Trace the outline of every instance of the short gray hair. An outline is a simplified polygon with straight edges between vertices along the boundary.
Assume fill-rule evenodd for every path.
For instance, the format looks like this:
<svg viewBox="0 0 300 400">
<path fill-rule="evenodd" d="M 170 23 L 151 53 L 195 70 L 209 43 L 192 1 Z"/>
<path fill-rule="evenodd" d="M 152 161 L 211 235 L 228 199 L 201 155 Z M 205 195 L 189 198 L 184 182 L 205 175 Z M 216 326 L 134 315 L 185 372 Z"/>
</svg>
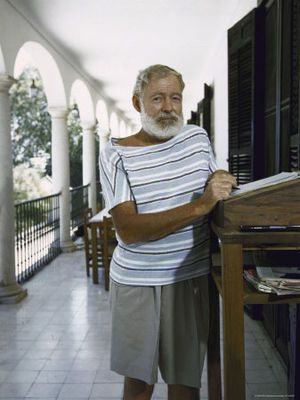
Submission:
<svg viewBox="0 0 300 400">
<path fill-rule="evenodd" d="M 173 69 L 167 66 L 159 64 L 155 64 L 150 66 L 145 69 L 140 71 L 137 77 L 133 92 L 133 95 L 141 98 L 145 87 L 153 77 L 160 78 L 164 78 L 170 75 L 173 75 L 177 77 L 180 84 L 182 91 L 185 86 L 185 84 L 180 73 Z"/>
</svg>

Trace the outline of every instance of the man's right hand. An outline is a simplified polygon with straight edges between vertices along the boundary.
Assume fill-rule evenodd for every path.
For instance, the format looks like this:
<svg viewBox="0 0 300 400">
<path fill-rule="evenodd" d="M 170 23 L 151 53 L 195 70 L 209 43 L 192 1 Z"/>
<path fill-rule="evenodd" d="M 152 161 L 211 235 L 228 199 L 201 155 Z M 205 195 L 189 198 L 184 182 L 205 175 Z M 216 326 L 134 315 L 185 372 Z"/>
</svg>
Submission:
<svg viewBox="0 0 300 400">
<path fill-rule="evenodd" d="M 209 177 L 206 188 L 201 198 L 201 200 L 205 205 L 210 212 L 214 207 L 218 201 L 228 199 L 233 188 L 237 186 L 237 182 L 235 177 L 228 172 L 224 170 L 218 170 Z"/>
</svg>

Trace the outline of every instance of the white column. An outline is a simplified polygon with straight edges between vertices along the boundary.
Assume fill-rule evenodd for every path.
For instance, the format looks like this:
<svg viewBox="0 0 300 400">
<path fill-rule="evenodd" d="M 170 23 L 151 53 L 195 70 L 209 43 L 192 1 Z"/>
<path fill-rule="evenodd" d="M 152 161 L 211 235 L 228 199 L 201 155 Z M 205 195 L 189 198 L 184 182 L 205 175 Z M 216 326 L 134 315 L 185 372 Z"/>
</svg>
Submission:
<svg viewBox="0 0 300 400">
<path fill-rule="evenodd" d="M 57 107 L 58 108 L 52 107 L 48 110 L 51 116 L 52 128 L 52 173 L 53 189 L 54 193 L 60 192 L 60 244 L 62 251 L 66 252 L 76 250 L 76 245 L 72 242 L 70 232 L 70 214 L 71 210 L 70 201 L 71 200 L 70 193 L 70 173 L 69 150 L 69 144 L 67 128 L 67 111 L 65 108 Z"/>
<path fill-rule="evenodd" d="M 23 299 L 27 294 L 27 290 L 22 288 L 16 281 L 15 262 L 15 231 L 14 227 L 15 221 L 15 215 L 13 187 L 12 152 L 10 124 L 10 118 L 9 89 L 14 80 L 7 75 L 0 74 L 0 303 L 16 303 Z"/>
<path fill-rule="evenodd" d="M 98 130 L 99 140 L 99 153 L 104 149 L 110 138 L 111 134 L 110 130 L 108 129 L 99 128 Z"/>
<path fill-rule="evenodd" d="M 81 124 L 83 131 L 83 153 L 82 157 L 83 179 L 83 185 L 89 185 L 88 194 L 88 201 L 89 207 L 93 209 L 93 214 L 96 213 L 96 205 L 97 201 L 96 190 L 96 167 L 97 163 L 96 158 L 95 133 L 95 125 L 89 122 L 82 122 Z"/>
</svg>

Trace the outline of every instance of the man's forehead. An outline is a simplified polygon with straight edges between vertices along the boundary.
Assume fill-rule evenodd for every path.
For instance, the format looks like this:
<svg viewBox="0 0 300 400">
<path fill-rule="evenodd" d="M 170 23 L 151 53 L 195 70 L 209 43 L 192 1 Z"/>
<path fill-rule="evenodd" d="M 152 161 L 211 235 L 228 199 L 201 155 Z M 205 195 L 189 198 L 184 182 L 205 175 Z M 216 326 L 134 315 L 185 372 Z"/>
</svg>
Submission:
<svg viewBox="0 0 300 400">
<path fill-rule="evenodd" d="M 156 76 L 151 78 L 148 83 L 147 82 L 144 88 L 144 89 L 150 91 L 160 91 L 164 89 L 168 89 L 171 88 L 180 93 L 182 92 L 182 89 L 179 80 L 176 76 L 172 75 L 168 75 L 163 77 L 158 77 Z"/>
</svg>

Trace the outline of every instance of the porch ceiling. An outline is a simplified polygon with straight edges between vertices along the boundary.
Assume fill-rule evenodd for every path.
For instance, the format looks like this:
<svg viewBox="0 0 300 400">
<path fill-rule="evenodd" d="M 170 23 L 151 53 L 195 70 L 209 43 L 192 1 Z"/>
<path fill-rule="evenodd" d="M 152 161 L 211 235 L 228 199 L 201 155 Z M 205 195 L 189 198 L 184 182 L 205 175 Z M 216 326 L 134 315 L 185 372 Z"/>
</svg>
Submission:
<svg viewBox="0 0 300 400">
<path fill-rule="evenodd" d="M 182 72 L 187 85 L 185 92 L 185 111 L 189 112 L 200 99 L 202 87 L 201 72 L 205 67 L 205 63 L 213 53 L 232 21 L 232 17 L 240 3 L 240 0 L 110 0 L 7 0 L 15 7 L 51 42 L 58 43 L 59 47 L 115 102 L 117 108 L 123 110 L 126 116 L 133 121 L 138 121 L 138 116 L 131 106 L 131 97 L 132 89 L 137 71 L 153 63 L 162 63 L 172 66 Z"/>
</svg>

